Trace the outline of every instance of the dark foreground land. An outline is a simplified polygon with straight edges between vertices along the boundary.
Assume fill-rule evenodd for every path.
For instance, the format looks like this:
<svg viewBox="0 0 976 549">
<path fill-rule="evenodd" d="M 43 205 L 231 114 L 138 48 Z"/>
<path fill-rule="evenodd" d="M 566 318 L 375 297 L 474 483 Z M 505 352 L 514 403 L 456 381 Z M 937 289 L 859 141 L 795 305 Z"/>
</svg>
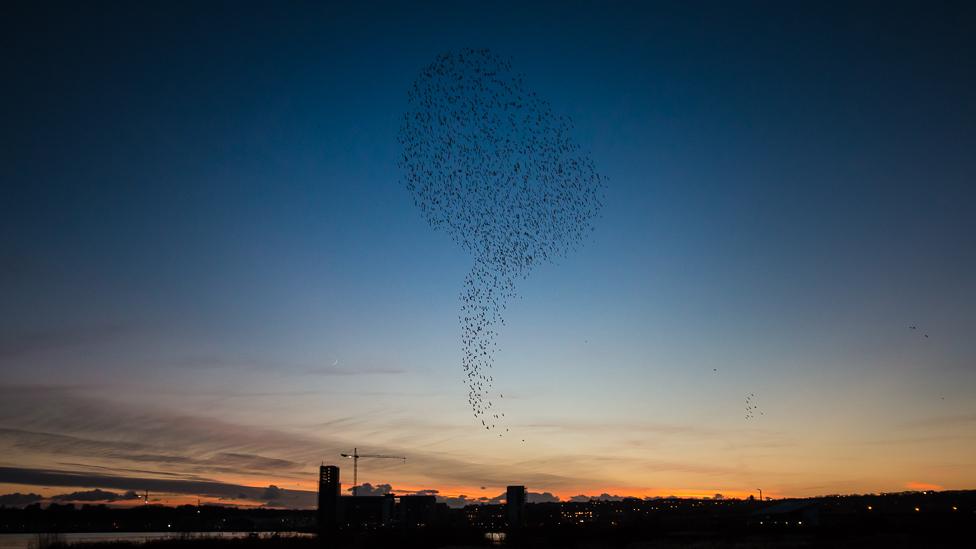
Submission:
<svg viewBox="0 0 976 549">
<path fill-rule="evenodd" d="M 70 547 L 141 547 L 149 549 L 224 547 L 265 549 L 290 548 L 438 547 L 459 548 L 491 546 L 594 549 L 609 548 L 812 547 L 976 547 L 976 490 L 834 497 L 772 501 L 664 499 L 531 504 L 524 508 L 524 526 L 512 529 L 507 525 L 504 505 L 471 506 L 452 510 L 441 509 L 421 524 L 391 517 L 385 521 L 347 522 L 329 535 L 298 537 L 316 529 L 314 512 L 304 511 L 204 507 L 113 509 L 100 506 L 14 509 L 0 509 L 0 525 L 6 532 L 45 532 L 113 531 L 104 525 L 115 525 L 114 531 L 174 531 L 174 538 L 144 542 L 115 542 L 74 544 Z M 214 526 L 254 533 L 239 539 L 206 538 Z M 56 547 L 66 545 L 55 536 L 33 546 Z"/>
<path fill-rule="evenodd" d="M 736 533 L 689 532 L 642 536 L 605 532 L 568 533 L 564 532 L 537 532 L 520 540 L 494 542 L 484 539 L 457 539 L 465 536 L 439 535 L 397 535 L 372 533 L 341 537 L 331 540 L 312 538 L 295 538 L 158 540 L 144 543 L 128 542 L 110 542 L 71 544 L 49 543 L 34 547 L 51 549 L 60 548 L 85 549 L 201 549 L 209 548 L 242 549 L 354 549 L 375 547 L 464 549 L 486 547 L 565 548 L 591 549 L 616 548 L 626 549 L 679 548 L 706 549 L 716 547 L 745 548 L 801 548 L 824 547 L 851 548 L 884 548 L 972 547 L 973 537 L 965 531 L 935 532 L 930 531 L 874 533 L 850 531 L 846 532 L 767 533 L 744 532 Z"/>
</svg>

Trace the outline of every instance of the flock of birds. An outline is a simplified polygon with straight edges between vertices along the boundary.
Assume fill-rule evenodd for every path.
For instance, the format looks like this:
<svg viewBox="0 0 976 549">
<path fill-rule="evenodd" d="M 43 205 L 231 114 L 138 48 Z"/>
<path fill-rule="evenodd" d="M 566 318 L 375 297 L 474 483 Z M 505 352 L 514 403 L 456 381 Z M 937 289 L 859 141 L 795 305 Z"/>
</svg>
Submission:
<svg viewBox="0 0 976 549">
<path fill-rule="evenodd" d="M 759 409 L 758 402 L 755 393 L 750 393 L 745 400 L 745 419 L 748 420 L 755 419 L 759 415 L 764 415 L 764 412 Z"/>
<path fill-rule="evenodd" d="M 473 267 L 464 280 L 460 297 L 461 363 L 473 417 L 487 430 L 503 435 L 511 430 L 502 427 L 505 415 L 493 401 L 495 379 L 491 374 L 506 303 L 516 296 L 516 282 L 527 275 L 534 266 L 562 257 L 578 248 L 591 231 L 601 209 L 606 179 L 596 172 L 592 161 L 571 138 L 572 124 L 568 118 L 554 114 L 549 104 L 525 88 L 522 75 L 513 72 L 509 62 L 484 49 L 466 49 L 441 55 L 422 71 L 407 94 L 409 107 L 404 116 L 399 136 L 402 152 L 400 166 L 415 203 L 434 230 L 443 230 L 475 258 Z"/>
<path fill-rule="evenodd" d="M 910 330 L 915 331 L 917 332 L 918 328 L 916 325 L 910 325 L 909 328 Z M 923 337 L 927 339 L 929 338 L 929 334 L 925 333 L 923 333 Z"/>
</svg>

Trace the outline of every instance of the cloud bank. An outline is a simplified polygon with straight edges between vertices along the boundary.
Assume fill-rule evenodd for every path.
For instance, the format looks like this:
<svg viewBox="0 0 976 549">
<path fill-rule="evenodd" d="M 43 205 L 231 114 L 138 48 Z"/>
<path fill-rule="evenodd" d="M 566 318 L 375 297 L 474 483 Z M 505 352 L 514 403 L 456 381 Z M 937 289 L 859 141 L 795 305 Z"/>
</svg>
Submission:
<svg viewBox="0 0 976 549">
<path fill-rule="evenodd" d="M 133 500 L 139 499 L 139 496 L 133 489 L 121 494 L 94 488 L 93 490 L 73 492 L 65 494 L 53 495 L 50 499 L 57 501 L 88 502 L 111 502 Z"/>
<path fill-rule="evenodd" d="M 0 495 L 0 507 L 6 506 L 9 507 L 20 507 L 41 501 L 45 498 L 39 494 L 33 493 L 17 493 L 4 494 Z"/>
</svg>

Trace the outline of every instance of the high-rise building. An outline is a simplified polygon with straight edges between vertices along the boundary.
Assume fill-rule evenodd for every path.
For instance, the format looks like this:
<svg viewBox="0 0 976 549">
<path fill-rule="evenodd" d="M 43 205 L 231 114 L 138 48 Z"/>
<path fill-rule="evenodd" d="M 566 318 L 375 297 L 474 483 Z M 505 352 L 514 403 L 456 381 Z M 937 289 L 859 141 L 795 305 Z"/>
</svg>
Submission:
<svg viewBox="0 0 976 549">
<path fill-rule="evenodd" d="M 506 494 L 506 517 L 509 528 L 522 528 L 525 524 L 526 490 L 524 486 L 508 486 Z"/>
<path fill-rule="evenodd" d="M 396 513 L 397 520 L 400 525 L 408 528 L 428 526 L 433 525 L 436 521 L 437 504 L 435 496 L 431 495 L 403 495 L 398 498 Z"/>
<path fill-rule="evenodd" d="M 318 502 L 318 519 L 319 529 L 323 531 L 335 529 L 339 521 L 339 500 L 341 492 L 341 485 L 339 479 L 339 467 L 332 465 L 321 465 L 319 475 Z"/>
<path fill-rule="evenodd" d="M 341 498 L 342 527 L 358 530 L 368 530 L 388 526 L 394 517 L 395 499 L 392 493 L 379 496 L 357 496 Z"/>
</svg>

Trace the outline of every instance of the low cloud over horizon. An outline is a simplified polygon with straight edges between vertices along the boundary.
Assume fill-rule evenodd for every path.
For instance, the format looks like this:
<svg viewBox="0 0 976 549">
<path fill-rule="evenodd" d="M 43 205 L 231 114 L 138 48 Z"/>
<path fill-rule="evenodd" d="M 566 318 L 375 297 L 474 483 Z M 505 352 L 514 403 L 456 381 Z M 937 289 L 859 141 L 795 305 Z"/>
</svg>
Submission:
<svg viewBox="0 0 976 549">
<path fill-rule="evenodd" d="M 141 497 L 133 490 L 129 490 L 123 493 L 117 493 L 94 488 L 93 490 L 81 491 L 63 494 L 57 494 L 50 497 L 51 500 L 67 502 L 111 502 L 136 500 Z"/>
</svg>

